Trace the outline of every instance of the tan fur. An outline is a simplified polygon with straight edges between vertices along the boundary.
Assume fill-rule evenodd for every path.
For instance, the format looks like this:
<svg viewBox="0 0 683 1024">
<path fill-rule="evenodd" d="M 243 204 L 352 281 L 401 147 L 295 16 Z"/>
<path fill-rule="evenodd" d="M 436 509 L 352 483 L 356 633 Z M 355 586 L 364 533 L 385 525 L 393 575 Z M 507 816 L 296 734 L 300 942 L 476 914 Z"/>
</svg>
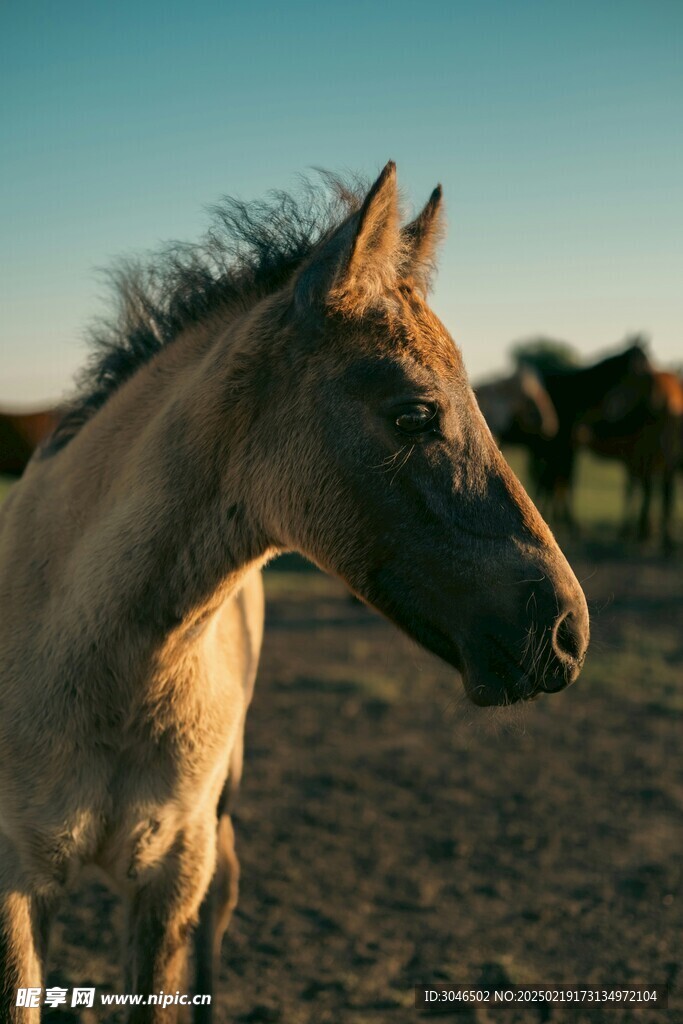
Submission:
<svg viewBox="0 0 683 1024">
<path fill-rule="evenodd" d="M 435 271 L 437 251 L 445 233 L 441 186 L 437 185 L 424 208 L 416 218 L 403 229 L 404 251 L 401 272 L 412 281 L 424 297 L 428 294 L 432 276 Z"/>
<path fill-rule="evenodd" d="M 0 532 L 0 971 L 0 1019 L 25 1022 L 30 1015 L 14 1007 L 15 984 L 40 983 L 44 925 L 67 880 L 86 863 L 100 864 L 129 907 L 125 986 L 133 992 L 173 991 L 182 984 L 188 936 L 200 916 L 198 977 L 211 984 L 210 949 L 215 959 L 236 895 L 237 872 L 228 800 L 241 772 L 243 730 L 261 644 L 263 605 L 259 568 L 278 550 L 297 549 L 330 571 L 427 647 L 462 669 L 467 692 L 477 703 L 501 703 L 560 688 L 578 676 L 589 635 L 583 592 L 542 520 L 505 464 L 481 417 L 452 339 L 415 289 L 404 253 L 414 251 L 418 277 L 431 244 L 434 209 L 424 219 L 426 237 L 398 237 L 395 171 L 390 164 L 355 215 L 282 288 L 188 328 L 122 385 L 55 455 L 34 460 L 2 509 Z M 434 426 L 419 435 L 405 435 L 406 401 L 410 415 L 434 414 Z M 146 1007 L 132 1013 L 135 1021 L 172 1021 L 172 1011 Z"/>
<path fill-rule="evenodd" d="M 390 161 L 368 194 L 359 212 L 350 221 L 354 232 L 348 252 L 343 253 L 338 275 L 329 291 L 328 304 L 331 309 L 357 316 L 362 314 L 370 305 L 375 304 L 395 287 L 400 264 L 403 239 L 400 229 L 395 165 Z"/>
</svg>

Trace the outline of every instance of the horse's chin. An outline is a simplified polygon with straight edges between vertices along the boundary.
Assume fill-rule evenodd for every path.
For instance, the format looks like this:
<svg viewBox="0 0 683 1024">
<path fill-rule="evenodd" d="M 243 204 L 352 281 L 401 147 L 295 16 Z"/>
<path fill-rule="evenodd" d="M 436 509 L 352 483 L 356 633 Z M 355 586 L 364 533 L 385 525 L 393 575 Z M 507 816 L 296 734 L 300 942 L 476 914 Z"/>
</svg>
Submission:
<svg viewBox="0 0 683 1024">
<path fill-rule="evenodd" d="M 538 695 L 539 689 L 522 667 L 511 660 L 502 660 L 497 651 L 492 649 L 483 637 L 480 649 L 476 658 L 466 658 L 462 673 L 464 689 L 471 702 L 480 707 L 497 706 L 506 706 L 533 699 Z"/>
<path fill-rule="evenodd" d="M 531 699 L 532 694 L 528 697 L 514 686 L 514 680 L 507 680 L 494 673 L 485 671 L 473 672 L 466 670 L 462 675 L 465 692 L 469 700 L 478 707 L 508 706 L 525 699 Z"/>
<path fill-rule="evenodd" d="M 525 671 L 507 656 L 501 656 L 500 652 L 493 649 L 490 636 L 481 635 L 479 643 L 465 646 L 460 641 L 430 623 L 412 621 L 409 625 L 396 613 L 387 615 L 391 620 L 423 647 L 458 671 L 462 678 L 466 695 L 473 704 L 481 707 L 508 706 L 520 701 L 534 699 L 538 694 L 538 690 Z M 377 610 L 383 611 L 379 602 L 371 602 Z"/>
<path fill-rule="evenodd" d="M 434 627 L 425 627 L 413 633 L 422 645 L 458 671 L 462 678 L 466 695 L 473 704 L 481 707 L 508 706 L 523 700 L 534 699 L 538 694 L 537 688 L 522 667 L 509 660 L 501 658 L 497 651 L 492 651 L 489 638 L 483 636 L 472 654 L 458 642 Z"/>
</svg>

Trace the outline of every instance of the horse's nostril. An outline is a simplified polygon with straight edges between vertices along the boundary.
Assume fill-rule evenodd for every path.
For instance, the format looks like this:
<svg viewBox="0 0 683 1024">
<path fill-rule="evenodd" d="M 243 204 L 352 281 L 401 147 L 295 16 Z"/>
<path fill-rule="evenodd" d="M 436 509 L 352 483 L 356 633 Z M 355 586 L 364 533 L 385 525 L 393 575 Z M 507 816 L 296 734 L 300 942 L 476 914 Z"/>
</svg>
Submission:
<svg viewBox="0 0 683 1024">
<path fill-rule="evenodd" d="M 578 611 L 567 611 L 557 619 L 553 630 L 552 645 L 555 661 L 553 670 L 545 672 L 541 684 L 541 689 L 551 693 L 557 692 L 575 681 L 581 672 L 588 644 L 589 634 L 587 617 L 583 617 L 579 608 Z"/>
<path fill-rule="evenodd" d="M 554 641 L 555 653 L 562 659 L 569 659 L 578 665 L 582 663 L 585 653 L 586 643 L 583 630 L 572 612 L 567 612 L 556 627 Z"/>
</svg>

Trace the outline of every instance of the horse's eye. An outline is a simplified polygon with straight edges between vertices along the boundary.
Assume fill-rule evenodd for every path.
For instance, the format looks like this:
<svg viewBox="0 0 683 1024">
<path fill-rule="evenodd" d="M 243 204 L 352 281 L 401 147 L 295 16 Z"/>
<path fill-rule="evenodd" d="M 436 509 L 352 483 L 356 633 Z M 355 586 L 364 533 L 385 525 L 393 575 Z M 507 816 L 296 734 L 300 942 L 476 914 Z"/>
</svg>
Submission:
<svg viewBox="0 0 683 1024">
<path fill-rule="evenodd" d="M 436 425 L 436 408 L 428 405 L 415 405 L 403 410 L 395 419 L 395 425 L 400 432 L 409 435 L 413 435 L 433 430 Z"/>
</svg>

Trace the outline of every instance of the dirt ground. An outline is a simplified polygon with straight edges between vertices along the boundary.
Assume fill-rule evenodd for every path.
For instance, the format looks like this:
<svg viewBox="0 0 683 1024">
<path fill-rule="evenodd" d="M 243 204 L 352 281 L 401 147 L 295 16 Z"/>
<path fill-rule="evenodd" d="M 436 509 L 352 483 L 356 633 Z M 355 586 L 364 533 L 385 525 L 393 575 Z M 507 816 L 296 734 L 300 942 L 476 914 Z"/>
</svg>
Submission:
<svg viewBox="0 0 683 1024">
<path fill-rule="evenodd" d="M 238 1024 L 402 1024 L 425 1018 L 413 1008 L 415 982 L 551 984 L 618 986 L 680 982 L 682 806 L 683 802 L 683 561 L 663 563 L 655 554 L 635 557 L 595 545 L 574 560 L 592 607 L 594 640 L 588 666 L 580 682 L 568 691 L 510 711 L 483 711 L 467 706 L 455 675 L 349 596 L 339 583 L 284 559 L 267 573 L 268 625 L 262 666 L 248 726 L 246 768 L 236 826 L 243 873 L 240 904 L 225 944 L 216 1020 Z M 103 992 L 123 990 L 117 964 L 119 925 L 117 904 L 102 883 L 90 878 L 64 909 L 53 936 L 51 984 L 92 984 Z M 556 1006 L 520 1010 L 468 1008 L 461 1019 L 474 1021 L 683 1020 L 683 1011 L 609 1008 L 597 1011 Z M 48 1015 L 50 1023 L 119 1019 L 61 1009 Z"/>
</svg>

